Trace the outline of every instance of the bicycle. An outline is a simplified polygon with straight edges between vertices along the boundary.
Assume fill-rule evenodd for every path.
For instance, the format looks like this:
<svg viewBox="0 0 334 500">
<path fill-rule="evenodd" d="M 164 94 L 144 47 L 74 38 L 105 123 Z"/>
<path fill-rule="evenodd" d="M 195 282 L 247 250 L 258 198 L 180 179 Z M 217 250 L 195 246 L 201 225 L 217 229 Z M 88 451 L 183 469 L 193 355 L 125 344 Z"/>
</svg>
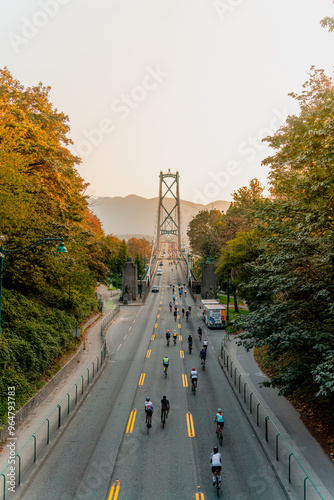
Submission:
<svg viewBox="0 0 334 500">
<path fill-rule="evenodd" d="M 152 415 L 150 415 L 146 414 L 146 418 L 147 430 L 147 434 L 149 434 L 149 430 L 152 425 Z"/>
<path fill-rule="evenodd" d="M 215 485 L 217 492 L 217 497 L 219 497 L 220 486 L 219 477 L 219 471 L 217 470 L 214 471 L 215 479 Z"/>
<path fill-rule="evenodd" d="M 223 440 L 223 433 L 222 429 L 219 424 L 218 429 L 219 430 L 216 430 L 217 439 L 218 439 L 220 446 L 222 446 Z"/>
<path fill-rule="evenodd" d="M 188 343 L 188 348 L 190 355 L 192 351 L 192 343 Z"/>
<path fill-rule="evenodd" d="M 176 345 L 177 339 L 178 338 L 174 337 L 173 338 L 174 345 Z"/>
<path fill-rule="evenodd" d="M 169 337 L 168 339 L 167 337 L 167 347 L 169 347 L 170 341 Z"/>
<path fill-rule="evenodd" d="M 197 380 L 193 379 L 192 380 L 192 391 L 195 397 L 197 386 Z"/>
<path fill-rule="evenodd" d="M 168 372 L 168 365 L 164 365 L 164 370 L 165 378 L 167 378 Z"/>
<path fill-rule="evenodd" d="M 163 411 L 162 420 L 162 428 L 164 428 L 166 422 L 167 416 L 167 410 L 165 410 Z"/>
<path fill-rule="evenodd" d="M 205 370 L 205 360 L 206 359 L 202 358 L 201 363 L 203 371 Z"/>
<path fill-rule="evenodd" d="M 202 341 L 202 331 L 199 327 L 198 332 L 199 340 Z"/>
</svg>

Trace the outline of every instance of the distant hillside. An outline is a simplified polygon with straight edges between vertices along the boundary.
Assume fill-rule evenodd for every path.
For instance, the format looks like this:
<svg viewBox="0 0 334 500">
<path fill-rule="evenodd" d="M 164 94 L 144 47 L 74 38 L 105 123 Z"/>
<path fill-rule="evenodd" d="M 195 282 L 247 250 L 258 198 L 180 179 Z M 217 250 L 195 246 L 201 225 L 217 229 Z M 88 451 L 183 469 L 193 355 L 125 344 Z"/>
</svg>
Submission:
<svg viewBox="0 0 334 500">
<path fill-rule="evenodd" d="M 157 221 L 158 198 L 147 199 L 134 195 L 130 195 L 126 197 L 111 197 L 91 198 L 89 201 L 91 210 L 100 220 L 106 234 L 112 234 L 121 238 L 127 239 L 134 235 L 138 238 L 143 237 L 147 239 L 152 239 Z M 199 211 L 204 210 L 216 209 L 222 211 L 226 211 L 231 203 L 223 200 L 204 205 L 181 200 L 181 225 L 183 233 L 186 237 L 186 232 L 190 221 Z M 166 198 L 165 203 L 167 210 L 171 210 L 176 201 L 171 198 Z"/>
</svg>

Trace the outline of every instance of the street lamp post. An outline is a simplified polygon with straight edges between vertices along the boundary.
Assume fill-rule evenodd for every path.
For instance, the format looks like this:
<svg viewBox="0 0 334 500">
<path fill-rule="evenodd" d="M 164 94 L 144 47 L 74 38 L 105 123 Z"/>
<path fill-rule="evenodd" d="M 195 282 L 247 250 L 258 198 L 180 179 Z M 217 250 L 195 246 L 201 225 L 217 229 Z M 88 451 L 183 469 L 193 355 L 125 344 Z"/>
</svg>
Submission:
<svg viewBox="0 0 334 500">
<path fill-rule="evenodd" d="M 61 237 L 55 237 L 53 238 L 45 238 L 37 241 L 29 245 L 17 249 L 9 250 L 5 250 L 1 243 L 0 252 L 0 333 L 1 331 L 1 319 L 2 301 L 2 297 L 3 279 L 4 273 L 9 267 L 12 262 L 28 252 L 32 249 L 36 247 L 47 243 L 51 241 L 62 241 L 56 251 L 56 252 L 61 253 L 66 253 L 67 250 Z M 8 258 L 4 261 L 7 254 Z"/>
</svg>

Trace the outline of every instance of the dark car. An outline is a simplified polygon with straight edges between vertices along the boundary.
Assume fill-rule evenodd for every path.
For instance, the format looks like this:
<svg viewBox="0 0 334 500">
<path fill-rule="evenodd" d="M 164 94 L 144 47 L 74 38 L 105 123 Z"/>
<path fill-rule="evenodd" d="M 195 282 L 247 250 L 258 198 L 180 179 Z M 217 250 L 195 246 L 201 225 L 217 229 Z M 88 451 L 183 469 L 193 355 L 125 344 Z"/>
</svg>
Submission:
<svg viewBox="0 0 334 500">
<path fill-rule="evenodd" d="M 158 286 L 153 286 L 152 288 L 152 292 L 159 292 L 159 290 Z"/>
</svg>

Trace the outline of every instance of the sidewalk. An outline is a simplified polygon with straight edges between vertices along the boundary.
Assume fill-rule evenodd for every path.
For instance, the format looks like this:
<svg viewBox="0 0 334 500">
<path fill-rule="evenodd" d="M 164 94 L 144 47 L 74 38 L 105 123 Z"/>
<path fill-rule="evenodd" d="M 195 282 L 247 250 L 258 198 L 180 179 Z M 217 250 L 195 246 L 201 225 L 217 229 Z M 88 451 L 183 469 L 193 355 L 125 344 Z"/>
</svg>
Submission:
<svg viewBox="0 0 334 500">
<path fill-rule="evenodd" d="M 39 426 L 50 414 L 61 400 L 73 386 L 84 371 L 99 354 L 102 348 L 101 335 L 101 323 L 103 319 L 111 310 L 114 306 L 111 300 L 111 293 L 104 285 L 100 285 L 96 290 L 104 302 L 103 313 L 92 316 L 83 327 L 84 335 L 84 343 L 85 349 L 79 347 L 80 354 L 74 354 L 62 369 L 69 365 L 66 375 L 58 382 L 52 385 L 52 378 L 47 385 L 54 386 L 41 402 L 35 405 L 16 429 L 15 436 L 17 440 L 16 445 L 16 452 L 23 446 L 34 433 Z M 0 448 L 0 474 L 8 464 L 8 453 L 5 442 Z M 76 361 L 71 363 L 74 357 Z M 55 376 L 59 376 L 59 371 Z M 116 298 L 115 303 L 119 297 Z"/>
</svg>

